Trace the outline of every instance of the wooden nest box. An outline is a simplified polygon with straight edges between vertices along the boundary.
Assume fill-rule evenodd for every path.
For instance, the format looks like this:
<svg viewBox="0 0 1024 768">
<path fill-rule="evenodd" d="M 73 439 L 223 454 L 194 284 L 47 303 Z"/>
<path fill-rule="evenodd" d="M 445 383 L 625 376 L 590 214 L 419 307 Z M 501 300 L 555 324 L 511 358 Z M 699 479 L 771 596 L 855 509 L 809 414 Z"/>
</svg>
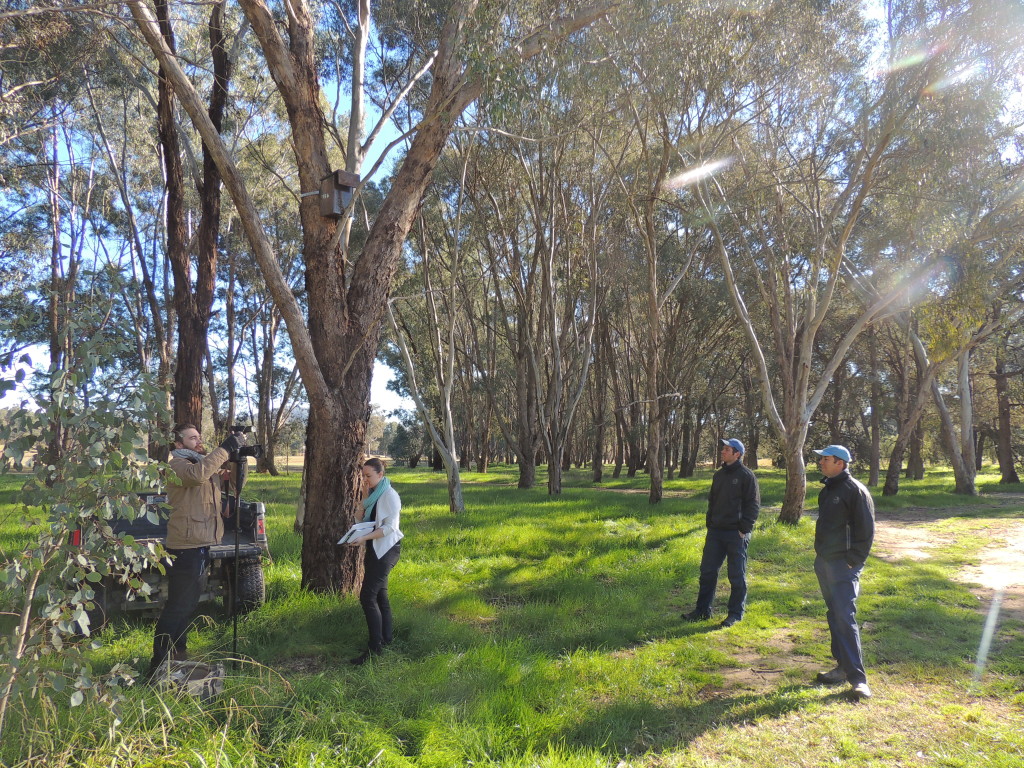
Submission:
<svg viewBox="0 0 1024 768">
<path fill-rule="evenodd" d="M 360 180 L 358 175 L 342 170 L 336 170 L 321 179 L 319 197 L 320 212 L 322 216 L 330 218 L 341 218 L 352 199 L 352 195 Z"/>
</svg>

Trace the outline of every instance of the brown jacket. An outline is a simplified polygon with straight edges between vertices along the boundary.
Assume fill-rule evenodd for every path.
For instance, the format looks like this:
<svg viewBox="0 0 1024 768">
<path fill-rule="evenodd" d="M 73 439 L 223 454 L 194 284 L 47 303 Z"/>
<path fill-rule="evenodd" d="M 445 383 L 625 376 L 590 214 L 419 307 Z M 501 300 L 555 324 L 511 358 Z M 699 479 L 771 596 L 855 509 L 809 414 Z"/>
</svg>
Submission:
<svg viewBox="0 0 1024 768">
<path fill-rule="evenodd" d="M 228 453 L 224 448 L 216 448 L 197 463 L 171 455 L 169 463 L 179 483 L 174 483 L 174 478 L 168 483 L 167 500 L 172 509 L 168 523 L 168 531 L 165 546 L 170 549 L 189 549 L 218 544 L 224 535 L 224 525 L 221 513 L 221 498 L 222 482 L 218 472 L 223 466 L 234 467 L 227 463 Z"/>
</svg>

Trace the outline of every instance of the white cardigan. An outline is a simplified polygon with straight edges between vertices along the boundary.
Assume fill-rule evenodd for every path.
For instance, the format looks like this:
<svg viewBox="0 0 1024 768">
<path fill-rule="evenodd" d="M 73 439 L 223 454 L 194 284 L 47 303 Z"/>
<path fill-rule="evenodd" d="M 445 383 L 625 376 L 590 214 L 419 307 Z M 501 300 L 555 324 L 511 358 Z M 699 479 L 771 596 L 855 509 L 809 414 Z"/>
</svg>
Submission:
<svg viewBox="0 0 1024 768">
<path fill-rule="evenodd" d="M 374 530 L 381 529 L 384 535 L 380 538 L 372 539 L 374 550 L 379 559 L 405 536 L 399 528 L 401 505 L 400 497 L 393 488 L 389 488 L 376 502 L 376 517 Z"/>
</svg>

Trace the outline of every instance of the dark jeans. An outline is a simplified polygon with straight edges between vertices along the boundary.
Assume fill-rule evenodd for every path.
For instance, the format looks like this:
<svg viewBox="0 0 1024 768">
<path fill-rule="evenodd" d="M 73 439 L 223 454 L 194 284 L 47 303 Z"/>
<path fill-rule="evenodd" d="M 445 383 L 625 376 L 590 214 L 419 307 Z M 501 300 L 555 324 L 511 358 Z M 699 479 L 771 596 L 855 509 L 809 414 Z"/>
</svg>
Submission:
<svg viewBox="0 0 1024 768">
<path fill-rule="evenodd" d="M 859 628 L 856 619 L 856 601 L 859 594 L 859 578 L 863 567 L 850 567 L 844 559 L 828 560 L 816 556 L 814 566 L 822 594 L 827 607 L 827 619 L 831 636 L 831 653 L 853 686 L 866 681 Z"/>
<path fill-rule="evenodd" d="M 369 650 L 376 652 L 381 651 L 384 645 L 392 643 L 393 638 L 392 614 L 388 596 L 388 576 L 400 557 L 400 542 L 396 544 L 378 559 L 371 542 L 366 542 L 364 562 L 364 576 L 360 596 L 360 601 L 367 623 L 369 635 Z"/>
<path fill-rule="evenodd" d="M 209 564 L 209 547 L 185 549 L 167 549 L 174 559 L 167 572 L 167 599 L 156 626 L 151 669 L 158 667 L 173 650 L 181 655 L 185 654 L 187 634 L 203 589 L 205 572 Z"/>
<path fill-rule="evenodd" d="M 728 615 L 738 618 L 743 616 L 747 591 L 746 570 L 748 540 L 737 530 L 708 528 L 700 568 L 699 592 L 696 604 L 697 612 L 710 614 L 717 584 L 719 571 L 724 560 L 728 560 L 727 571 L 731 589 L 728 605 Z"/>
</svg>

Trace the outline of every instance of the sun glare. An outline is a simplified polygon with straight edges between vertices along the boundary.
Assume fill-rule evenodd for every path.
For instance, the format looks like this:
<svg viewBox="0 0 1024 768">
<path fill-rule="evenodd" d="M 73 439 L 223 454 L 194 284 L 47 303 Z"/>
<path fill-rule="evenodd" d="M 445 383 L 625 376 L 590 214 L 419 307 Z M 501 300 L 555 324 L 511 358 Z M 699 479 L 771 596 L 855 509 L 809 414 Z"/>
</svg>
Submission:
<svg viewBox="0 0 1024 768">
<path fill-rule="evenodd" d="M 712 161 L 696 167 L 688 169 L 665 181 L 664 188 L 671 190 L 680 189 L 692 185 L 710 177 L 723 170 L 733 163 L 733 158 L 728 157 L 718 160 Z"/>
<path fill-rule="evenodd" d="M 983 68 L 979 62 L 975 62 L 952 72 L 946 77 L 929 84 L 924 90 L 925 94 L 931 95 L 946 89 L 965 82 L 980 74 Z"/>
</svg>

